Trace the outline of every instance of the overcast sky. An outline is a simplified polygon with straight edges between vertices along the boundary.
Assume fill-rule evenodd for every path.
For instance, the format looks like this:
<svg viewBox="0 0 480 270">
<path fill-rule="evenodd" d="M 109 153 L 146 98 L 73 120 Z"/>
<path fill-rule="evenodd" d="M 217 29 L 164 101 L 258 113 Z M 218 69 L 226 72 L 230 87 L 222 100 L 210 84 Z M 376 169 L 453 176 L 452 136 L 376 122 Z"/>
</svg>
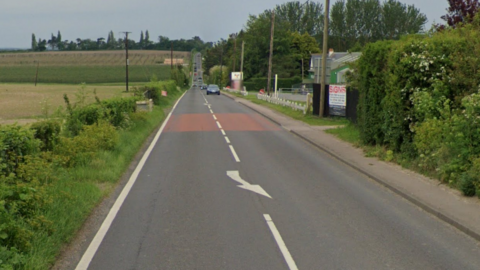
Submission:
<svg viewBox="0 0 480 270">
<path fill-rule="evenodd" d="M 141 30 L 148 30 L 152 41 L 156 41 L 159 35 L 166 36 L 172 39 L 188 39 L 195 36 L 200 36 L 203 41 L 216 41 L 242 29 L 248 18 L 248 14 L 257 15 L 265 10 L 289 1 L 283 0 L 243 0 L 239 1 L 227 0 L 84 0 L 77 1 L 60 0 L 4 0 L 0 9 L 0 48 L 30 48 L 31 42 L 31 34 L 35 33 L 37 38 L 49 39 L 52 33 L 56 35 L 59 29 L 63 40 L 70 40 L 92 38 L 107 37 L 109 30 L 113 31 L 117 39 L 122 36 L 121 31 L 132 31 L 131 38 L 135 40 L 139 40 Z M 439 18 L 446 13 L 447 0 L 399 0 L 409 5 L 413 4 L 428 17 L 427 29 L 434 23 L 444 22 Z M 337 0 L 331 0 L 332 4 Z"/>
</svg>

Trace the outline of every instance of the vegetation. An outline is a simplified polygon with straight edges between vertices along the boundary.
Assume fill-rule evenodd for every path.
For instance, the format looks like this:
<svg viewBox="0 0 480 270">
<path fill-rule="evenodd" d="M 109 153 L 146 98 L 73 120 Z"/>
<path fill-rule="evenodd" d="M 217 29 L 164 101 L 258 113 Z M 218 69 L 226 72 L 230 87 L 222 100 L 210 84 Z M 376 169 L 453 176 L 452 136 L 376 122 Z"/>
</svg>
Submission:
<svg viewBox="0 0 480 270">
<path fill-rule="evenodd" d="M 126 43 L 125 38 L 116 39 L 112 30 L 108 34 L 107 39 L 101 37 L 94 40 L 77 38 L 75 41 L 63 40 L 59 30 L 56 36 L 52 33 L 49 40 L 39 38 L 38 42 L 34 33 L 32 36 L 31 51 L 46 51 L 47 49 L 62 51 L 85 51 L 108 50 L 118 50 L 125 49 Z M 136 50 L 166 50 L 170 51 L 173 46 L 175 51 L 191 51 L 193 48 L 199 51 L 213 46 L 211 42 L 204 42 L 197 36 L 187 40 L 183 39 L 177 40 L 171 40 L 167 37 L 163 36 L 158 36 L 158 43 L 151 40 L 147 29 L 145 32 L 141 31 L 139 40 L 138 42 L 129 38 L 128 41 L 128 48 Z"/>
<path fill-rule="evenodd" d="M 0 125 L 0 269 L 48 269 L 54 261 L 62 246 L 71 239 L 94 207 L 111 190 L 141 146 L 146 137 L 155 129 L 164 118 L 164 109 L 172 104 L 182 92 L 171 82 L 151 82 L 149 86 L 169 92 L 167 97 L 162 97 L 152 113 L 135 112 L 134 101 L 140 97 L 119 98 L 108 100 L 100 100 L 97 96 L 95 104 L 86 103 L 85 93 L 79 92 L 74 103 L 66 95 L 67 111 L 64 122 L 62 118 L 48 119 L 30 126 Z"/>
<path fill-rule="evenodd" d="M 476 16 L 470 24 L 457 25 L 439 32 L 424 36 L 412 35 L 395 42 L 385 41 L 367 45 L 362 56 L 356 65 L 352 83 L 360 90 L 360 99 L 358 107 L 358 126 L 362 144 L 380 146 L 390 151 L 398 162 L 407 164 L 452 186 L 460 188 L 467 195 L 480 195 L 480 147 L 479 143 L 480 139 L 480 97 L 479 93 L 480 77 L 478 70 L 480 62 L 477 56 L 480 52 L 480 17 Z"/>
<path fill-rule="evenodd" d="M 125 52 L 120 51 L 102 52 L 53 52 L 31 53 L 21 53 L 0 54 L 0 82 L 9 82 L 34 83 L 37 73 L 38 67 L 38 83 L 69 83 L 78 84 L 84 82 L 89 84 L 96 83 L 106 83 L 125 82 Z M 154 51 L 130 51 L 129 56 L 129 82 L 148 82 L 150 78 L 154 75 L 161 80 L 166 80 L 170 79 L 170 65 L 163 65 L 165 59 L 170 59 L 170 52 Z M 177 59 L 183 59 L 187 61 L 189 53 L 181 52 L 175 52 L 173 56 Z"/>
<path fill-rule="evenodd" d="M 208 75 L 210 68 L 222 62 L 232 71 L 239 70 L 239 51 L 237 47 L 245 41 L 244 64 L 243 68 L 245 83 L 255 78 L 267 78 L 270 44 L 270 35 L 272 12 L 275 12 L 273 60 L 272 72 L 282 78 L 290 78 L 299 77 L 302 81 L 302 69 L 305 76 L 310 67 L 311 53 L 320 53 L 323 37 L 323 16 L 324 10 L 322 4 L 309 1 L 302 3 L 298 1 L 292 1 L 277 6 L 258 15 L 250 15 L 243 29 L 237 34 L 233 34 L 226 40 L 220 40 L 205 52 L 204 67 Z M 426 16 L 412 5 L 405 5 L 395 0 L 390 0 L 383 3 L 378 0 L 344 0 L 333 3 L 330 19 L 331 30 L 329 46 L 337 51 L 360 50 L 365 44 L 379 40 L 398 39 L 403 35 L 421 32 L 426 22 Z"/>
</svg>

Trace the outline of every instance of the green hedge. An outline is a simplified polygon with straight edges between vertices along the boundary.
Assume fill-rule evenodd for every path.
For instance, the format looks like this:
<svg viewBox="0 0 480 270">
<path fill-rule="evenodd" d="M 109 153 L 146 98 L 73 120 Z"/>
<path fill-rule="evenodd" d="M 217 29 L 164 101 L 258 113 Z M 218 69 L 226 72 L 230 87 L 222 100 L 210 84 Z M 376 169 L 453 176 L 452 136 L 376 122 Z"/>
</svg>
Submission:
<svg viewBox="0 0 480 270">
<path fill-rule="evenodd" d="M 466 195 L 480 194 L 480 104 L 479 88 L 480 84 L 480 57 L 480 16 L 477 16 L 472 24 L 428 35 L 412 35 L 395 42 L 379 42 L 367 45 L 355 67 L 353 82 L 360 92 L 360 98 L 358 106 L 358 125 L 363 143 L 382 145 L 400 154 L 404 158 L 410 160 L 423 170 L 436 175 L 442 180 L 463 190 Z"/>
<path fill-rule="evenodd" d="M 268 79 L 266 78 L 252 78 L 248 80 L 243 82 L 243 85 L 246 87 L 247 91 L 257 91 L 261 89 L 265 89 L 266 91 Z M 282 88 L 292 88 L 292 85 L 301 83 L 302 81 L 300 77 L 295 77 L 291 78 L 279 78 L 277 84 L 277 89 Z M 275 80 L 274 77 L 271 81 L 271 89 L 274 89 L 275 84 Z"/>
</svg>

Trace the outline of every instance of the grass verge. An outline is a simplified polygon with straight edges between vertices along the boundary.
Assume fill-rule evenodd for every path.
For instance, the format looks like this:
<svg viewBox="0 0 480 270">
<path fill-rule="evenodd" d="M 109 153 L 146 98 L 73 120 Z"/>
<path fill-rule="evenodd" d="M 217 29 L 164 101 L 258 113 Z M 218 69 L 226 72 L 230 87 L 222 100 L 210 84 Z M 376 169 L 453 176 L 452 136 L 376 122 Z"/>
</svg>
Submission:
<svg viewBox="0 0 480 270">
<path fill-rule="evenodd" d="M 280 105 L 269 103 L 269 102 L 257 99 L 256 93 L 249 93 L 249 95 L 245 96 L 238 94 L 232 93 L 228 93 L 238 97 L 243 98 L 252 102 L 256 104 L 262 105 L 279 112 L 294 119 L 301 121 L 313 126 L 329 126 L 346 125 L 350 122 L 343 118 L 335 117 L 325 118 L 321 118 L 317 116 L 309 114 L 303 114 L 303 111 L 294 110 L 289 107 L 285 107 Z"/>
<path fill-rule="evenodd" d="M 162 123 L 165 118 L 164 109 L 171 107 L 183 91 L 169 94 L 162 106 L 155 106 L 153 111 L 143 120 L 134 121 L 134 127 L 125 131 L 120 131 L 120 140 L 114 150 L 100 152 L 89 165 L 76 167 L 69 170 L 58 170 L 58 179 L 49 186 L 47 191 L 51 198 L 52 202 L 41 214 L 47 219 L 53 221 L 51 233 L 36 234 L 32 240 L 32 247 L 25 257 L 25 266 L 21 269 L 36 270 L 49 269 L 54 262 L 63 245 L 69 242 L 80 228 L 95 206 L 99 204 L 104 197 L 110 193 L 129 165 L 147 137 Z"/>
</svg>

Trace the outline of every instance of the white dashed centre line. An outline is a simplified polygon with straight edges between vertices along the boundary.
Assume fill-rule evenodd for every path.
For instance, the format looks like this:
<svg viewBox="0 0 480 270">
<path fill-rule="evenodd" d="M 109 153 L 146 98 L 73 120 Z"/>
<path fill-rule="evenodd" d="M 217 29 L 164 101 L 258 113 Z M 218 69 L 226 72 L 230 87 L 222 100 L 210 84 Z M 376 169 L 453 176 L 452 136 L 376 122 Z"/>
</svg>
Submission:
<svg viewBox="0 0 480 270">
<path fill-rule="evenodd" d="M 225 137 L 226 135 L 226 134 L 224 130 L 222 129 L 221 128 L 221 132 Z"/>
<path fill-rule="evenodd" d="M 213 113 L 213 117 L 216 121 L 218 119 L 216 117 Z"/>
<path fill-rule="evenodd" d="M 222 127 L 218 121 L 216 121 L 217 125 L 219 129 L 222 129 Z"/>
<path fill-rule="evenodd" d="M 229 145 L 231 151 L 233 156 L 234 156 L 234 158 L 236 162 L 240 162 L 240 160 L 234 149 L 232 145 Z"/>
<path fill-rule="evenodd" d="M 227 143 L 230 144 L 230 142 L 229 138 L 225 136 L 226 137 L 224 137 Z"/>
<path fill-rule="evenodd" d="M 290 270 L 298 270 L 298 269 L 295 262 L 292 257 L 281 236 L 274 223 L 269 214 L 264 214 L 264 217 L 279 247 Z"/>
</svg>

